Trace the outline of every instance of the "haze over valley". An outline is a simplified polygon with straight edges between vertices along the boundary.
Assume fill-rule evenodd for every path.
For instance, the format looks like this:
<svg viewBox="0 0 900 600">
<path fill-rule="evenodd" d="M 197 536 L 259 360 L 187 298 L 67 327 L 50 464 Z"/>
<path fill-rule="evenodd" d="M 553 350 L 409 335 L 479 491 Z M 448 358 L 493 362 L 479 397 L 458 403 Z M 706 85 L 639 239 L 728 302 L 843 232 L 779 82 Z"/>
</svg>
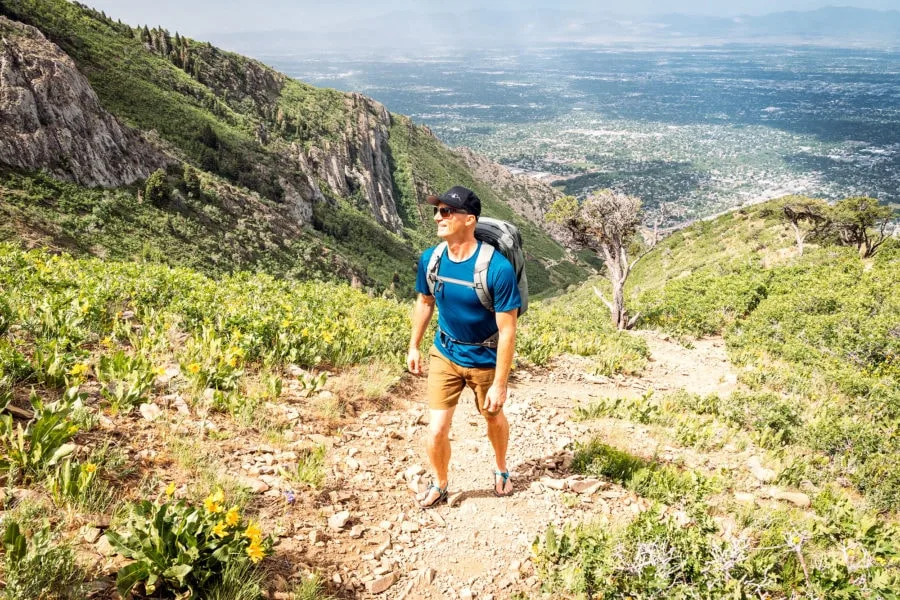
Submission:
<svg viewBox="0 0 900 600">
<path fill-rule="evenodd" d="M 520 51 L 508 50 L 371 55 L 265 56 L 260 58 L 284 73 L 316 85 L 361 92 L 431 128 L 449 146 L 467 146 L 515 170 L 523 170 L 558 184 L 568 193 L 582 196 L 597 188 L 613 188 L 641 196 L 649 209 L 670 201 L 684 208 L 684 217 L 700 217 L 739 205 L 788 194 L 807 194 L 831 199 L 864 194 L 891 204 L 900 200 L 900 52 L 809 47 L 734 46 L 645 50 L 621 46 L 593 47 L 551 46 Z"/>
</svg>

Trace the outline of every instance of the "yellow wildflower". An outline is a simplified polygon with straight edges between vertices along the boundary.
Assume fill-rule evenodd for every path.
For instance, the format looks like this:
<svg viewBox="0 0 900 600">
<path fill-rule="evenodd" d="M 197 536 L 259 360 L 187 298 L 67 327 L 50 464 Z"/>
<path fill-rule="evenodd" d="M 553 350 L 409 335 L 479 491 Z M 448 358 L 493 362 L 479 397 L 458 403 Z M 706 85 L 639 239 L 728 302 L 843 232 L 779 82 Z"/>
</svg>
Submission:
<svg viewBox="0 0 900 600">
<path fill-rule="evenodd" d="M 165 375 L 166 371 L 165 367 L 161 366 L 157 367 L 153 369 L 153 374 L 158 377 L 160 377 Z"/>
<path fill-rule="evenodd" d="M 204 505 L 207 511 L 208 512 L 214 514 L 222 512 L 222 508 L 219 503 L 215 500 L 214 496 L 211 495 L 204 500 Z"/>
<path fill-rule="evenodd" d="M 195 362 L 188 365 L 188 371 L 193 374 L 197 374 L 200 370 L 201 369 L 201 365 Z"/>
<path fill-rule="evenodd" d="M 171 497 L 172 497 L 175 491 L 176 487 L 174 482 L 170 482 L 166 488 L 165 491 L 166 496 Z"/>
<path fill-rule="evenodd" d="M 225 519 L 226 524 L 230 527 L 233 527 L 239 524 L 240 520 L 240 516 L 239 511 L 237 506 L 232 506 L 226 514 Z"/>
<path fill-rule="evenodd" d="M 226 524 L 224 521 L 220 521 L 214 526 L 213 530 L 213 534 L 221 538 L 227 536 Z"/>
<path fill-rule="evenodd" d="M 113 341 L 111 337 L 107 336 L 102 339 L 100 343 L 104 346 L 108 346 L 107 347 L 112 345 Z"/>
<path fill-rule="evenodd" d="M 223 503 L 225 499 L 223 490 L 219 487 L 211 497 L 216 503 Z"/>
<path fill-rule="evenodd" d="M 251 540 L 251 544 L 254 541 L 258 543 L 262 540 L 262 533 L 260 528 L 258 524 L 251 522 L 247 527 L 243 534 L 243 536 Z"/>
<path fill-rule="evenodd" d="M 70 369 L 69 374 L 76 377 L 79 377 L 87 374 L 89 370 L 89 364 L 85 363 L 77 363 Z"/>
<path fill-rule="evenodd" d="M 85 472 L 90 474 L 96 472 L 97 468 L 97 465 L 93 463 L 86 463 L 86 464 L 82 466 Z"/>
<path fill-rule="evenodd" d="M 76 425 L 72 425 L 67 429 L 67 434 L 71 436 L 75 434 L 79 431 L 79 427 Z"/>
<path fill-rule="evenodd" d="M 264 552 L 260 544 L 255 540 L 253 540 L 246 550 L 247 555 L 253 563 L 257 563 L 261 561 L 264 557 Z"/>
</svg>

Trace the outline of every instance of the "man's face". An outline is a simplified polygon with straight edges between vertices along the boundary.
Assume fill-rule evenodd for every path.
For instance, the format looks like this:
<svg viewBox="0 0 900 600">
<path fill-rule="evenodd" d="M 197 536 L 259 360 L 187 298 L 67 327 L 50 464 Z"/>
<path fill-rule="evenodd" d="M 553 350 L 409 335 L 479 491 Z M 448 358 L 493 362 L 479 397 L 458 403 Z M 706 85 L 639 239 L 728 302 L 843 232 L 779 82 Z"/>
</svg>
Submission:
<svg viewBox="0 0 900 600">
<path fill-rule="evenodd" d="M 474 220 L 474 216 L 463 212 L 454 212 L 457 210 L 443 203 L 439 203 L 435 212 L 434 219 L 437 225 L 437 236 L 444 240 L 451 239 L 458 236 L 465 231 L 467 221 L 470 217 Z"/>
</svg>

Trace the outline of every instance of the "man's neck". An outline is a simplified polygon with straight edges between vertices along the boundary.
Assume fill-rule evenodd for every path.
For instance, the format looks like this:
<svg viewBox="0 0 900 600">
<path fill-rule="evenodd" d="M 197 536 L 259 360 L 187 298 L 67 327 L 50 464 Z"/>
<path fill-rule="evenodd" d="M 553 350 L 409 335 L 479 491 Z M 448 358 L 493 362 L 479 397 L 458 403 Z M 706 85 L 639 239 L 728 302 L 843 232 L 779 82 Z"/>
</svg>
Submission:
<svg viewBox="0 0 900 600">
<path fill-rule="evenodd" d="M 477 249 L 478 242 L 474 237 L 466 239 L 450 241 L 452 240 L 446 240 L 448 245 L 448 256 L 455 262 L 461 262 L 467 260 L 474 254 Z"/>
</svg>

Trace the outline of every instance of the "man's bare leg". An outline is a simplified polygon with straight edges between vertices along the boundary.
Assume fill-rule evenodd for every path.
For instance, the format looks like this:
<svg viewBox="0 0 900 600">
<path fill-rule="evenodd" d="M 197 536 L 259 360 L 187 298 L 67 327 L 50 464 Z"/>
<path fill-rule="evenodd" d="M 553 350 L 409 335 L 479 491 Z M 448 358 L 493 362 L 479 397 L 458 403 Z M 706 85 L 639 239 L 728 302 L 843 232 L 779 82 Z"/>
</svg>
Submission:
<svg viewBox="0 0 900 600">
<path fill-rule="evenodd" d="M 453 415 L 455 411 L 455 406 L 445 410 L 430 409 L 430 420 L 426 442 L 427 452 L 435 478 L 435 483 L 442 489 L 447 489 L 448 483 L 448 473 L 451 451 L 449 436 Z M 427 506 L 436 500 L 439 495 L 435 489 L 431 488 L 420 498 L 420 504 Z"/>
<path fill-rule="evenodd" d="M 484 414 L 487 425 L 487 434 L 494 450 L 496 463 L 498 472 L 507 472 L 506 459 L 509 437 L 509 423 L 501 407 L 501 410 L 495 415 Z M 501 495 L 506 495 L 512 492 L 512 482 L 508 480 L 504 481 L 501 477 L 495 477 L 495 491 Z"/>
</svg>

